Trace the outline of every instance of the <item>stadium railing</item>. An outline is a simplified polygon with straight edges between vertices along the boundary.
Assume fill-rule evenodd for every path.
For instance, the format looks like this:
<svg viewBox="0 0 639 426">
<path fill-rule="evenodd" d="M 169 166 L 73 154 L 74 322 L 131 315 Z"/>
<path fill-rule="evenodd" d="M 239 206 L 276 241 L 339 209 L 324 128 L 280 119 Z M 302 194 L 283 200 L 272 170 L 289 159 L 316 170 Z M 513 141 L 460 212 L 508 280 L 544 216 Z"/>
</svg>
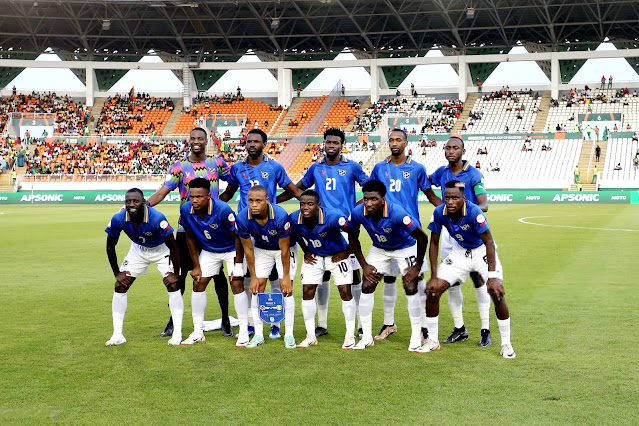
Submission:
<svg viewBox="0 0 639 426">
<path fill-rule="evenodd" d="M 117 175 L 111 174 L 38 174 L 36 175 L 25 175 L 21 177 L 21 182 L 125 182 L 159 182 L 163 181 L 166 175 L 156 174 L 127 175 L 121 174 Z"/>
</svg>

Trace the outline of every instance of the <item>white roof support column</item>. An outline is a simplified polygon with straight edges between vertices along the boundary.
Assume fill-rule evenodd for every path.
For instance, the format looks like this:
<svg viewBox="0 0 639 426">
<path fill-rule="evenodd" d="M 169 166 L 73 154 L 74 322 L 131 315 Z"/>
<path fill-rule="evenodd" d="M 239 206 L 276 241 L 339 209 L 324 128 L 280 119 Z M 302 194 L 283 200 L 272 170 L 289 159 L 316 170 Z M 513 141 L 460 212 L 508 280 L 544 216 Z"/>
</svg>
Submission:
<svg viewBox="0 0 639 426">
<path fill-rule="evenodd" d="M 554 100 L 559 98 L 559 89 L 561 82 L 561 73 L 559 60 L 557 52 L 552 52 L 551 57 L 551 96 Z"/>
<path fill-rule="evenodd" d="M 459 99 L 463 102 L 465 102 L 470 87 L 473 83 L 469 67 L 466 60 L 467 56 L 463 54 L 458 56 L 459 82 Z"/>
<path fill-rule="evenodd" d="M 183 89 L 182 94 L 184 107 L 187 108 L 192 105 L 192 92 L 194 80 L 194 77 L 188 62 L 183 62 L 182 67 L 182 79 Z"/>
<path fill-rule="evenodd" d="M 284 68 L 285 61 L 281 60 L 277 62 L 278 97 L 278 105 L 285 106 L 290 106 L 292 102 L 292 92 L 293 88 L 292 83 L 292 72 L 290 68 Z"/>
<path fill-rule="evenodd" d="M 370 71 L 371 79 L 371 103 L 375 103 L 379 100 L 380 90 L 380 76 L 382 72 L 382 68 L 377 65 L 377 58 L 372 58 L 371 61 Z"/>
<path fill-rule="evenodd" d="M 89 107 L 93 107 L 95 98 L 95 94 L 98 90 L 97 78 L 96 77 L 95 70 L 92 66 L 91 62 L 87 62 L 85 67 L 86 77 L 86 105 Z"/>
</svg>

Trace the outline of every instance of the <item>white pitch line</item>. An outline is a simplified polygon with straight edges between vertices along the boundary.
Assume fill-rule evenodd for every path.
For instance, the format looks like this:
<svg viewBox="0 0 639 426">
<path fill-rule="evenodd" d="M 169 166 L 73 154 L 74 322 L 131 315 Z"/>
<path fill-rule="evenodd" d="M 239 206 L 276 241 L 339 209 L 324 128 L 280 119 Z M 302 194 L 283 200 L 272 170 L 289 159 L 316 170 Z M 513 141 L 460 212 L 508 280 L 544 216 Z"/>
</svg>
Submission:
<svg viewBox="0 0 639 426">
<path fill-rule="evenodd" d="M 639 229 L 630 229 L 608 228 L 588 227 L 572 226 L 566 225 L 544 224 L 526 221 L 526 219 L 545 218 L 571 217 L 574 216 L 532 216 L 530 217 L 525 217 L 518 219 L 519 222 L 532 225 L 550 227 L 568 228 L 577 229 L 597 230 L 610 231 L 638 232 L 639 232 Z"/>
</svg>

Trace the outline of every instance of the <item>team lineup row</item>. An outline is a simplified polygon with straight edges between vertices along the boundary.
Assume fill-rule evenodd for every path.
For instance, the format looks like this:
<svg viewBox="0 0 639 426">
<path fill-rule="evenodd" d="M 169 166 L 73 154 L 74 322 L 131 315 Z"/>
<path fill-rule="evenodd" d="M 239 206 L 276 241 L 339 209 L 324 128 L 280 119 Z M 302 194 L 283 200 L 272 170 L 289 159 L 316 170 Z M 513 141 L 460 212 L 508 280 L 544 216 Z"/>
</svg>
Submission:
<svg viewBox="0 0 639 426">
<path fill-rule="evenodd" d="M 330 272 L 340 293 L 346 326 L 343 349 L 363 349 L 395 332 L 393 295 L 386 289 L 395 288 L 395 277 L 400 274 L 407 297 L 411 327 L 410 352 L 427 352 L 440 349 L 438 334 L 439 297 L 450 287 L 449 304 L 456 328 L 444 344 L 468 339 L 461 314 L 463 299 L 451 297 L 470 273 L 475 285 L 482 326 L 481 346 L 490 346 L 489 313 L 491 296 L 495 306 L 504 358 L 516 357 L 510 341 L 510 318 L 504 295 L 501 267 L 484 212 L 488 207 L 480 173 L 462 160 L 464 142 L 455 136 L 448 141 L 445 152 L 449 165 L 428 176 L 424 167 L 405 155 L 406 135 L 401 129 L 392 131 L 389 138 L 390 158 L 376 165 L 369 179 L 359 165 L 340 156 L 344 134 L 335 128 L 325 132 L 324 158 L 310 167 L 303 179 L 294 186 L 281 165 L 262 154 L 267 135 L 255 129 L 247 136 L 247 158 L 229 169 L 220 158 L 205 156 L 206 131 L 196 128 L 191 133 L 189 159 L 174 163 L 163 187 L 146 201 L 139 190 L 128 191 L 124 210 L 115 215 L 107 228 L 107 252 L 116 280 L 113 302 L 114 335 L 106 345 L 118 345 L 126 341 L 122 333 L 127 291 L 136 276 L 145 272 L 150 263 L 157 263 L 168 289 L 172 321 L 163 334 L 171 333 L 169 344 L 190 344 L 205 340 L 202 327 L 206 302 L 206 287 L 213 277 L 221 308 L 226 298 L 218 289 L 218 280 L 227 286 L 220 267 L 226 261 L 240 327 L 236 346 L 256 347 L 264 342 L 262 323 L 258 314 L 257 293 L 263 292 L 270 276 L 272 290 L 278 276 L 284 302 L 285 346 L 290 348 L 317 345 L 317 335 L 325 334 Z M 304 254 L 301 270 L 303 290 L 302 310 L 308 336 L 297 346 L 293 336 L 294 302 L 291 282 L 297 263 L 295 242 Z M 151 208 L 178 186 L 183 200 L 176 243 L 171 228 L 162 214 Z M 184 285 L 189 269 L 193 278 L 192 309 L 194 332 L 181 342 Z M 420 223 L 416 196 L 420 189 L 437 208 L 428 227 L 431 232 L 430 246 Z M 384 324 L 378 336 L 372 336 L 372 314 L 375 288 L 384 279 Z M 134 242 L 120 269 L 115 254 L 115 245 L 122 229 Z M 374 244 L 364 258 L 358 236 L 363 225 Z M 289 216 L 277 203 L 295 197 L 300 200 L 300 209 Z M 239 188 L 240 194 L 237 216 L 226 203 Z M 427 247 L 432 273 L 427 284 L 423 277 Z M 355 197 L 355 182 L 362 184 L 363 202 L 358 206 Z M 356 315 L 360 321 L 360 341 L 355 343 L 354 334 Z M 227 189 L 218 196 L 218 179 L 227 180 Z M 432 190 L 431 184 L 442 187 L 444 203 Z M 442 238 L 442 264 L 437 266 L 440 234 Z M 223 335 L 233 335 L 230 326 L 225 331 L 223 310 Z M 316 307 L 319 312 L 319 327 L 315 328 Z M 277 197 L 277 186 L 286 190 Z M 249 341 L 249 326 L 255 334 Z M 318 305 L 313 299 L 317 290 Z"/>
</svg>

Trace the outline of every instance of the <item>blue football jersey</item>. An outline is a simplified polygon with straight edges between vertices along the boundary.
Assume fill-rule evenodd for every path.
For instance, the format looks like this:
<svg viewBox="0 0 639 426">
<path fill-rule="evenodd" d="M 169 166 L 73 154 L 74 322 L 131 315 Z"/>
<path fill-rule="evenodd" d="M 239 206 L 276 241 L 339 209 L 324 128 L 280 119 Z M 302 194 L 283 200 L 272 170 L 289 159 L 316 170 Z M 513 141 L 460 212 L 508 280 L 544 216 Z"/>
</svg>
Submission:
<svg viewBox="0 0 639 426">
<path fill-rule="evenodd" d="M 394 204 L 387 202 L 384 205 L 383 215 L 377 223 L 367 214 L 363 204 L 356 206 L 352 212 L 347 225 L 353 229 L 359 229 L 361 224 L 369 234 L 374 246 L 386 250 L 396 250 L 410 247 L 414 245 L 417 241 L 409 234 L 418 227 L 417 222 L 413 216 L 412 218 L 401 205 Z"/>
<path fill-rule="evenodd" d="M 376 179 L 382 181 L 388 190 L 385 197 L 388 202 L 401 205 L 417 222 L 420 227 L 418 200 L 419 191 L 425 191 L 431 188 L 426 169 L 423 165 L 415 161 L 409 156 L 404 163 L 400 165 L 396 165 L 390 161 L 390 158 L 376 164 L 371 174 L 371 179 Z"/>
<path fill-rule="evenodd" d="M 479 170 L 472 166 L 465 160 L 463 160 L 463 166 L 461 171 L 457 174 L 453 174 L 448 166 L 439 167 L 431 176 L 432 184 L 441 188 L 441 196 L 443 202 L 444 196 L 445 184 L 450 181 L 457 180 L 465 183 L 465 192 L 467 200 L 474 204 L 478 204 L 477 196 L 486 193 L 486 192 L 482 185 L 483 176 Z"/>
<path fill-rule="evenodd" d="M 164 239 L 173 232 L 172 228 L 163 213 L 151 207 L 144 205 L 144 218 L 139 227 L 136 227 L 131 220 L 130 216 L 126 209 L 121 210 L 112 217 L 105 230 L 108 235 L 118 240 L 122 231 L 136 244 L 149 248 L 156 247 L 164 243 Z"/>
<path fill-rule="evenodd" d="M 355 181 L 362 185 L 370 179 L 358 163 L 341 156 L 340 162 L 334 165 L 327 164 L 325 157 L 318 163 L 313 163 L 301 180 L 302 184 L 307 188 L 315 186 L 314 190 L 319 194 L 321 203 L 325 210 L 337 210 L 347 217 L 355 206 L 357 202 L 355 188 Z"/>
<path fill-rule="evenodd" d="M 279 240 L 291 236 L 291 226 L 288 213 L 280 206 L 269 204 L 268 209 L 268 219 L 264 226 L 260 225 L 251 213 L 248 208 L 240 211 L 236 219 L 236 225 L 237 233 L 240 237 L 246 239 L 253 236 L 254 246 L 262 249 L 271 250 L 279 250 Z"/>
<path fill-rule="evenodd" d="M 221 253 L 231 252 L 235 250 L 235 239 L 231 232 L 235 233 L 235 215 L 233 211 L 227 203 L 214 199 L 210 199 L 206 216 L 202 220 L 194 210 L 190 201 L 187 202 L 180 207 L 180 223 L 184 229 L 190 229 L 202 246 L 202 249 L 210 252 Z"/>
<path fill-rule="evenodd" d="M 240 191 L 238 208 L 238 212 L 248 207 L 248 191 L 252 186 L 261 185 L 267 189 L 269 201 L 273 204 L 276 204 L 277 190 L 277 185 L 283 188 L 292 182 L 286 172 L 282 165 L 264 155 L 263 159 L 258 165 L 254 167 L 248 164 L 248 156 L 245 160 L 234 163 L 231 168 L 227 181 L 230 185 L 238 186 Z"/>
<path fill-rule="evenodd" d="M 475 249 L 483 244 L 480 235 L 490 229 L 486 218 L 480 208 L 474 204 L 467 201 L 463 206 L 462 215 L 458 222 L 455 224 L 447 213 L 447 209 L 445 203 L 435 208 L 428 229 L 437 234 L 441 234 L 442 227 L 445 227 L 450 235 L 456 240 L 459 245 L 466 249 Z"/>
<path fill-rule="evenodd" d="M 318 221 L 314 228 L 311 229 L 306 226 L 304 218 L 299 209 L 290 214 L 290 220 L 295 233 L 304 238 L 310 251 L 319 256 L 331 256 L 348 248 L 348 244 L 340 232 L 346 223 L 346 217 L 340 214 L 336 211 L 330 211 L 320 208 Z"/>
</svg>

